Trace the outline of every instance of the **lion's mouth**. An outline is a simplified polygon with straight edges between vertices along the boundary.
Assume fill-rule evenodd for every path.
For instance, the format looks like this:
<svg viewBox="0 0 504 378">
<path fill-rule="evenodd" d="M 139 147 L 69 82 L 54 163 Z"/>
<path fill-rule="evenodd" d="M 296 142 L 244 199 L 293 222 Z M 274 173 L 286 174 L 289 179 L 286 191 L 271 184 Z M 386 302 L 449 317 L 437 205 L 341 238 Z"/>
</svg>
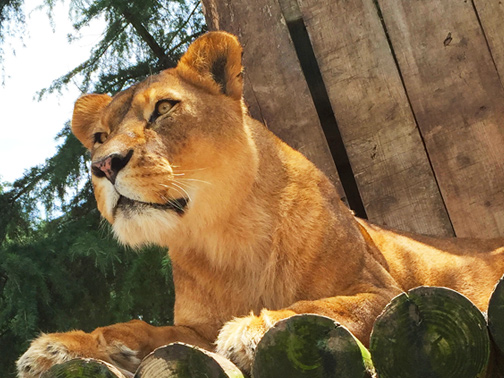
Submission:
<svg viewBox="0 0 504 378">
<path fill-rule="evenodd" d="M 163 204 L 142 202 L 131 199 L 122 195 L 118 199 L 115 210 L 119 209 L 123 210 L 128 211 L 140 210 L 144 208 L 152 208 L 160 210 L 175 211 L 178 215 L 182 215 L 185 213 L 189 200 L 186 198 L 180 198 L 172 199 Z"/>
</svg>

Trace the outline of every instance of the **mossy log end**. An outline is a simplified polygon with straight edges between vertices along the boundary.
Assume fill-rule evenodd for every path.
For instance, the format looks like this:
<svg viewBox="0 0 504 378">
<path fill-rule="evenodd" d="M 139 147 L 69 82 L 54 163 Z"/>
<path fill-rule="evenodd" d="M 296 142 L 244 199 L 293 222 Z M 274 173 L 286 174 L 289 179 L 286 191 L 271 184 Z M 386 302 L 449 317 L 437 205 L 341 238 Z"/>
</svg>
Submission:
<svg viewBox="0 0 504 378">
<path fill-rule="evenodd" d="M 135 378 L 167 378 L 171 377 L 184 378 L 244 378 L 243 373 L 232 363 L 223 357 L 191 345 L 180 343 L 176 343 L 158 348 L 146 357 L 141 363 L 135 375 Z"/>
<path fill-rule="evenodd" d="M 132 374 L 127 376 L 123 374 L 114 366 L 103 361 L 89 358 L 76 358 L 61 364 L 55 365 L 42 375 L 41 378 L 128 378 L 133 376 Z"/>
<path fill-rule="evenodd" d="M 493 340 L 496 345 L 503 354 L 504 352 L 504 277 L 499 280 L 490 298 L 488 309 L 488 323 L 490 332 Z"/>
<path fill-rule="evenodd" d="M 372 376 L 372 369 L 370 354 L 363 345 L 345 328 L 332 319 L 316 315 L 296 315 L 278 322 L 266 333 L 257 346 L 252 372 L 253 378 L 278 377 L 287 377 L 291 378 L 302 377 L 318 378 L 341 377 L 363 378 Z"/>
<path fill-rule="evenodd" d="M 435 287 L 419 287 L 396 297 L 390 302 L 376 321 L 371 335 L 370 348 L 375 368 L 380 378 L 419 378 L 423 377 L 440 378 L 469 378 L 484 377 L 489 360 L 490 350 L 490 340 L 484 316 L 466 297 L 450 289 Z"/>
</svg>

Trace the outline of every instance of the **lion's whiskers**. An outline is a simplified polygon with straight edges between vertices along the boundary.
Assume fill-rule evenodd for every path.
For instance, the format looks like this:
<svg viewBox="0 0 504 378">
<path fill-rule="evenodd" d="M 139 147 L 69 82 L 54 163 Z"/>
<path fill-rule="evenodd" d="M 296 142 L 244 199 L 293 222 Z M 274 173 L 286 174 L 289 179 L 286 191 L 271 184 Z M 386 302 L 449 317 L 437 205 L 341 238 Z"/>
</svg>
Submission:
<svg viewBox="0 0 504 378">
<path fill-rule="evenodd" d="M 171 183 L 170 181 L 170 185 L 162 184 L 158 184 L 169 189 L 175 190 L 180 193 L 185 197 L 189 199 L 189 201 L 192 201 L 191 197 L 189 194 L 183 187 L 172 181 Z"/>
<path fill-rule="evenodd" d="M 191 181 L 204 183 L 210 185 L 212 185 L 212 183 L 210 182 L 198 179 L 190 178 L 181 178 L 177 179 L 178 184 L 179 183 L 182 183 L 182 181 Z"/>
<path fill-rule="evenodd" d="M 177 173 L 194 172 L 202 171 L 208 169 L 207 167 L 200 167 L 202 168 L 186 169 L 179 169 Z M 181 168 L 181 166 L 171 165 L 172 171 L 175 172 L 177 171 L 177 168 Z"/>
<path fill-rule="evenodd" d="M 174 182 L 170 183 L 176 187 L 176 188 L 180 189 L 181 192 L 186 194 L 186 195 L 189 200 L 189 201 L 193 201 L 192 200 L 188 192 L 181 186 Z"/>
<path fill-rule="evenodd" d="M 195 187 L 194 184 L 198 183 L 202 183 L 208 185 L 212 185 L 212 183 L 204 180 L 193 178 L 187 177 L 183 177 L 191 172 L 202 171 L 208 168 L 184 169 L 176 170 L 181 167 L 175 165 L 171 165 L 172 169 L 172 173 L 173 179 L 165 183 L 160 183 L 161 186 L 175 191 L 179 193 L 190 201 L 193 201 L 188 192 L 196 188 Z M 172 201 L 175 199 L 167 199 L 165 195 L 161 195 L 163 201 Z"/>
</svg>

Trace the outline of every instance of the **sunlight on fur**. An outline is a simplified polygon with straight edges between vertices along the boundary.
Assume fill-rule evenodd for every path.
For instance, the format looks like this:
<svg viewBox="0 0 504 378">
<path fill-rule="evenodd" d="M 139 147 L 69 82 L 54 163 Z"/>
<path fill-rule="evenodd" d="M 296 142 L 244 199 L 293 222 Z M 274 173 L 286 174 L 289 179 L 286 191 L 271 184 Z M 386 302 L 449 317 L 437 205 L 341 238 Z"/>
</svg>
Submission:
<svg viewBox="0 0 504 378">
<path fill-rule="evenodd" d="M 41 334 L 30 346 L 30 352 L 23 355 L 16 363 L 19 375 L 25 377 L 38 377 L 51 366 L 55 364 L 59 364 L 67 361 L 77 356 L 68 353 L 68 350 L 63 343 L 54 341 L 49 335 Z"/>
<path fill-rule="evenodd" d="M 177 65 L 115 95 L 86 95 L 77 100 L 72 121 L 72 132 L 91 153 L 93 187 L 99 211 L 112 225 L 116 237 L 124 244 L 136 247 L 152 243 L 169 248 L 176 294 L 173 326 L 155 327 L 139 320 L 99 328 L 91 333 L 46 334 L 35 340 L 18 362 L 19 378 L 34 378 L 54 365 L 73 356 L 94 357 L 114 362 L 114 345 L 121 346 L 128 370 L 133 373 L 141 359 L 156 347 L 174 342 L 182 342 L 217 351 L 230 359 L 245 371 L 250 372 L 257 344 L 266 331 L 278 321 L 296 314 L 314 313 L 330 317 L 343 325 L 366 346 L 375 319 L 392 298 L 406 290 L 422 285 L 445 286 L 464 294 L 482 311 L 486 310 L 490 293 L 504 271 L 504 240 L 442 239 L 392 231 L 357 218 L 342 202 L 331 181 L 306 158 L 279 139 L 262 124 L 250 117 L 243 99 L 242 47 L 236 37 L 223 32 L 210 32 L 200 37 L 190 46 Z"/>
<path fill-rule="evenodd" d="M 144 209 L 140 213 L 130 217 L 123 216 L 117 217 L 113 225 L 113 230 L 115 235 L 121 243 L 136 248 L 146 245 L 156 244 L 161 245 L 165 244 L 168 235 L 170 235 L 176 227 L 178 222 L 177 215 L 165 211 L 161 211 L 154 209 Z"/>
</svg>

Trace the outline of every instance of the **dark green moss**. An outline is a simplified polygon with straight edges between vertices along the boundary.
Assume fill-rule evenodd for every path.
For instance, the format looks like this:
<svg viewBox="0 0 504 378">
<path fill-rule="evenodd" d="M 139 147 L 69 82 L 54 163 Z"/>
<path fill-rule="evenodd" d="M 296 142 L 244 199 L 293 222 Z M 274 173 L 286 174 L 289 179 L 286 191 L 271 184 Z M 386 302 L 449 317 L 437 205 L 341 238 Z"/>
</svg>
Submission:
<svg viewBox="0 0 504 378">
<path fill-rule="evenodd" d="M 176 343 L 157 349 L 143 361 L 134 378 L 151 377 L 156 377 L 160 376 L 164 377 L 191 378 L 243 378 L 243 374 L 233 365 L 229 362 L 223 367 L 214 357 L 215 355 L 192 346 L 180 343 Z"/>
<path fill-rule="evenodd" d="M 367 372 L 360 346 L 350 332 L 329 318 L 313 315 L 302 315 L 291 317 L 280 322 L 267 332 L 258 345 L 252 372 L 253 378 L 276 377 L 286 376 L 291 378 L 302 377 L 318 378 L 337 377 L 367 377 Z"/>
<path fill-rule="evenodd" d="M 94 360 L 82 359 L 74 359 L 58 365 L 53 366 L 50 370 L 43 374 L 41 378 L 112 378 L 117 378 L 117 376 L 108 369 L 106 365 Z"/>
<path fill-rule="evenodd" d="M 489 302 L 488 313 L 488 317 L 489 329 L 492 335 L 492 337 L 495 343 L 500 350 L 500 351 L 504 353 L 504 281 L 501 277 L 501 279 L 497 284 L 492 294 Z"/>
<path fill-rule="evenodd" d="M 482 376 L 489 362 L 490 342 L 485 320 L 482 314 L 467 298 L 452 290 L 444 288 L 420 287 L 393 299 L 376 321 L 371 337 L 370 349 L 375 367 L 381 378 L 452 378 L 473 378 Z"/>
</svg>

